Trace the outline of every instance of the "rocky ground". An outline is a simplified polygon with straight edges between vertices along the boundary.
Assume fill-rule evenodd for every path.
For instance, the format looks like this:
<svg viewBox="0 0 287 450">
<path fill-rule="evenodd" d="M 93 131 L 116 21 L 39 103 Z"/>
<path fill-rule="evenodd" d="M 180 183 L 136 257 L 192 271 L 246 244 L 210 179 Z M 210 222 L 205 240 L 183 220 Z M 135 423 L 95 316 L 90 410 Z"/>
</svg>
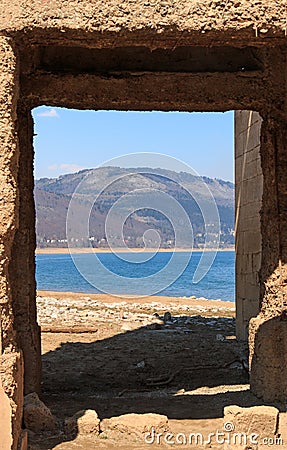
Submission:
<svg viewBox="0 0 287 450">
<path fill-rule="evenodd" d="M 135 430 L 143 420 L 159 422 L 157 416 L 150 419 L 142 414 L 152 413 L 164 416 L 170 430 L 175 433 L 184 432 L 201 432 L 205 435 L 223 426 L 223 408 L 228 405 L 252 406 L 261 404 L 250 392 L 248 383 L 247 346 L 237 342 L 235 336 L 234 303 L 191 298 L 150 297 L 141 299 L 116 298 L 103 295 L 85 295 L 69 293 L 56 293 L 40 292 L 37 300 L 39 321 L 42 327 L 43 377 L 41 398 L 56 418 L 57 424 L 55 430 L 30 434 L 30 442 L 33 449 L 87 449 L 102 448 L 143 449 L 152 446 L 144 441 L 143 431 L 145 427 Z M 95 432 L 87 433 L 81 431 L 79 426 L 72 432 L 65 427 L 65 421 L 76 413 L 88 410 L 95 410 L 99 418 L 100 434 Z M 106 418 L 116 420 L 122 415 L 131 426 L 110 427 L 105 424 Z M 208 446 L 191 445 L 187 448 L 217 448 L 215 444 Z M 141 415 L 128 418 L 131 413 Z M 167 445 L 161 442 L 160 448 Z"/>
</svg>

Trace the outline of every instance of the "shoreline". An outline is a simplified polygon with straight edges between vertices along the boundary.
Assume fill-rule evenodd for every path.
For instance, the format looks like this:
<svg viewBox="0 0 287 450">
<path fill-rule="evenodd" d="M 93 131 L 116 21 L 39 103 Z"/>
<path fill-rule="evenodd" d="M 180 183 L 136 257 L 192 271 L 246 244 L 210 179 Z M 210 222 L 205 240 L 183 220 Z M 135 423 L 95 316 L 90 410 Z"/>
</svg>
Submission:
<svg viewBox="0 0 287 450">
<path fill-rule="evenodd" d="M 61 300 L 82 301 L 83 299 L 96 301 L 99 303 L 118 304 L 122 303 L 129 304 L 139 303 L 137 304 L 149 304 L 153 303 L 168 304 L 175 304 L 179 306 L 187 303 L 191 306 L 221 307 L 231 308 L 231 309 L 235 308 L 235 302 L 216 299 L 206 299 L 202 297 L 198 298 L 193 296 L 191 297 L 181 297 L 163 296 L 127 297 L 123 295 L 121 296 L 114 296 L 110 294 L 98 294 L 92 293 L 92 294 L 80 292 L 54 291 L 37 290 L 37 297 L 54 298 Z"/>
<path fill-rule="evenodd" d="M 126 253 L 129 251 L 137 252 L 154 253 L 159 253 L 186 252 L 190 253 L 191 252 L 234 252 L 236 248 L 227 248 L 215 249 L 209 248 L 205 250 L 196 248 L 195 249 L 191 248 L 160 249 L 156 249 L 150 248 L 151 249 L 128 248 L 130 249 L 116 248 L 111 249 L 109 248 L 37 248 L 35 252 L 37 256 L 37 254 L 47 254 L 45 255 L 54 254 L 80 254 L 103 253 L 111 253 L 115 252 L 122 253 Z"/>
</svg>

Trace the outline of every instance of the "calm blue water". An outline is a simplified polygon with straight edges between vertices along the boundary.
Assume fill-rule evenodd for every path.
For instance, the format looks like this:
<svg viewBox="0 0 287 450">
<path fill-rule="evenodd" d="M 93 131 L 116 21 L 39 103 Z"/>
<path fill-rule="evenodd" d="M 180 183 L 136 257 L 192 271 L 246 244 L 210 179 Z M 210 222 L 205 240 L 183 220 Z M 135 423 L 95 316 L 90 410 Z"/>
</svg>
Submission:
<svg viewBox="0 0 287 450">
<path fill-rule="evenodd" d="M 220 299 L 226 301 L 235 301 L 235 252 L 219 252 L 210 270 L 200 282 L 196 284 L 192 282 L 193 276 L 202 254 L 198 252 L 193 254 L 185 270 L 177 280 L 157 294 L 162 295 L 181 297 L 188 296 L 203 297 L 209 299 Z M 36 270 L 37 290 L 64 291 L 90 293 L 97 293 L 101 292 L 85 279 L 76 268 L 73 260 L 70 255 L 56 255 L 42 254 L 36 256 Z M 111 291 L 118 294 L 142 294 L 140 277 L 150 276 L 162 269 L 170 260 L 172 253 L 157 253 L 153 258 L 146 262 L 136 264 L 131 262 L 127 262 L 109 253 L 96 254 L 102 264 L 111 271 L 123 277 L 120 287 L 114 281 Z M 101 281 L 99 271 L 94 266 L 94 254 L 80 254 L 74 256 L 75 261 L 83 268 L 89 279 L 97 286 Z M 136 293 L 129 278 L 139 278 L 136 282 Z M 184 254 L 179 253 L 176 258 L 185 258 Z M 165 283 L 168 284 L 168 278 Z"/>
</svg>

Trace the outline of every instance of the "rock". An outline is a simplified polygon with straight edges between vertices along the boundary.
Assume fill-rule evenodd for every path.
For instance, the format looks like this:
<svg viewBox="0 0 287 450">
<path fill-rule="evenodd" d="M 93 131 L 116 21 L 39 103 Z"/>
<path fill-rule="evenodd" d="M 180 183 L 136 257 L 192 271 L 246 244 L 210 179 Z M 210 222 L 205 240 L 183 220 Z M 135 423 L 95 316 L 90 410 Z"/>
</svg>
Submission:
<svg viewBox="0 0 287 450">
<path fill-rule="evenodd" d="M 95 410 L 81 410 L 74 414 L 72 417 L 65 419 L 65 429 L 67 433 L 72 434 L 74 433 L 79 434 L 88 434 L 92 433 L 98 435 L 100 431 L 100 420 Z"/>
<path fill-rule="evenodd" d="M 140 362 L 136 364 L 136 368 L 137 368 L 141 369 L 145 367 L 145 361 L 140 361 Z"/>
<path fill-rule="evenodd" d="M 26 396 L 24 400 L 24 404 L 23 417 L 25 427 L 29 430 L 34 432 L 47 431 L 51 431 L 55 430 L 56 426 L 56 421 L 48 407 L 41 401 L 36 393 L 31 393 Z"/>
<path fill-rule="evenodd" d="M 264 402 L 272 402 L 276 401 L 282 403 L 286 403 L 287 393 L 287 354 L 286 350 L 287 334 L 286 322 L 283 315 L 271 318 L 261 313 L 256 317 L 251 319 L 249 327 L 249 362 L 251 370 L 250 375 L 250 386 L 251 390 L 258 398 L 262 398 Z"/>
<path fill-rule="evenodd" d="M 237 442 L 225 443 L 224 450 L 256 450 L 261 447 L 257 445 L 265 438 L 275 438 L 277 432 L 279 416 L 279 412 L 277 408 L 268 406 L 257 406 L 245 408 L 235 405 L 224 407 L 224 421 L 223 432 L 230 432 L 231 440 L 232 442 L 232 436 L 239 433 L 243 434 L 247 438 L 247 442 L 242 441 L 241 443 Z"/>
<path fill-rule="evenodd" d="M 163 319 L 164 323 L 171 322 L 172 318 L 171 313 L 169 312 L 165 312 Z"/>
<path fill-rule="evenodd" d="M 216 340 L 219 341 L 224 342 L 225 341 L 225 337 L 221 334 L 217 334 L 216 336 Z"/>
<path fill-rule="evenodd" d="M 153 324 L 154 323 L 164 324 L 163 318 L 162 320 L 160 317 L 158 317 L 152 316 L 151 320 Z"/>
<path fill-rule="evenodd" d="M 161 324 L 157 323 L 152 323 L 149 327 L 150 330 L 161 330 L 162 326 Z"/>
<path fill-rule="evenodd" d="M 152 324 L 155 324 L 164 325 L 164 321 L 163 320 L 159 318 L 160 319 L 154 318 L 152 320 Z"/>
<path fill-rule="evenodd" d="M 131 323 L 127 323 L 125 324 L 121 327 L 122 332 L 123 331 L 128 331 L 126 332 L 130 331 L 133 331 L 134 329 L 133 325 Z"/>
<path fill-rule="evenodd" d="M 169 431 L 168 417 L 163 415 L 149 413 L 147 414 L 133 414 L 127 414 L 117 417 L 113 417 L 109 419 L 105 419 L 102 421 L 100 426 L 101 430 L 105 432 L 110 431 L 117 431 L 121 433 L 128 434 L 133 434 L 140 435 L 151 432 L 153 429 L 156 433 Z"/>
<path fill-rule="evenodd" d="M 122 320 L 126 319 L 126 316 L 124 310 L 120 310 L 119 316 L 121 320 L 122 318 Z"/>
</svg>

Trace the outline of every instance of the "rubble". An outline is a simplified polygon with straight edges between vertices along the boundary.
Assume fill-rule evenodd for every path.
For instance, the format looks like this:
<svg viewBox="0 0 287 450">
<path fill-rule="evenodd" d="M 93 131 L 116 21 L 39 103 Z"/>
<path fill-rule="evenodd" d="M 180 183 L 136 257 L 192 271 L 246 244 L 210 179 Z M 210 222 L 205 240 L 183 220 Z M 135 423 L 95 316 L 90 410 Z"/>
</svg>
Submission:
<svg viewBox="0 0 287 450">
<path fill-rule="evenodd" d="M 31 393 L 26 396 L 24 400 L 24 410 L 23 412 L 24 424 L 26 428 L 34 432 L 49 431 L 55 430 L 56 426 L 56 421 L 48 407 L 41 401 L 36 393 Z"/>
<path fill-rule="evenodd" d="M 224 407 L 224 423 L 223 427 L 225 431 L 230 433 L 231 442 L 226 442 L 223 450 L 259 450 L 264 439 L 270 439 L 271 438 L 274 443 L 278 427 L 279 413 L 277 408 L 269 406 L 257 406 L 245 408 L 234 405 Z M 241 437 L 240 441 L 233 440 L 233 436 Z"/>
<path fill-rule="evenodd" d="M 206 306 L 202 306 L 197 304 L 187 304 L 187 299 L 183 299 L 180 305 L 170 302 L 168 306 L 159 302 L 136 303 L 138 302 L 128 303 L 122 300 L 116 301 L 112 303 L 106 302 L 100 302 L 87 297 L 75 299 L 60 299 L 52 297 L 47 297 L 37 296 L 37 307 L 39 324 L 46 326 L 57 323 L 58 325 L 74 327 L 83 326 L 87 323 L 88 317 L 90 329 L 96 326 L 99 322 L 112 323 L 116 321 L 119 325 L 121 331 L 126 332 L 135 330 L 141 327 L 146 327 L 150 330 L 171 330 L 181 333 L 190 333 L 193 328 L 198 326 L 211 327 L 217 330 L 219 336 L 221 331 L 226 331 L 226 326 L 230 320 L 230 318 L 214 316 L 216 312 L 219 316 L 225 314 L 229 316 L 234 314 L 235 309 L 224 305 L 214 308 L 213 301 L 206 301 Z M 123 307 L 125 307 L 125 311 L 123 314 Z"/>
<path fill-rule="evenodd" d="M 152 429 L 157 433 L 169 431 L 169 426 L 168 417 L 163 415 L 149 413 L 145 414 L 128 414 L 122 415 L 118 417 L 113 417 L 109 419 L 105 419 L 101 422 L 100 426 L 102 432 L 114 431 L 126 434 L 130 434 L 141 435 L 151 432 Z"/>
<path fill-rule="evenodd" d="M 65 419 L 65 431 L 69 434 L 88 434 L 92 433 L 98 435 L 100 431 L 100 420 L 95 410 L 82 410 L 75 413 L 72 417 Z"/>
</svg>

